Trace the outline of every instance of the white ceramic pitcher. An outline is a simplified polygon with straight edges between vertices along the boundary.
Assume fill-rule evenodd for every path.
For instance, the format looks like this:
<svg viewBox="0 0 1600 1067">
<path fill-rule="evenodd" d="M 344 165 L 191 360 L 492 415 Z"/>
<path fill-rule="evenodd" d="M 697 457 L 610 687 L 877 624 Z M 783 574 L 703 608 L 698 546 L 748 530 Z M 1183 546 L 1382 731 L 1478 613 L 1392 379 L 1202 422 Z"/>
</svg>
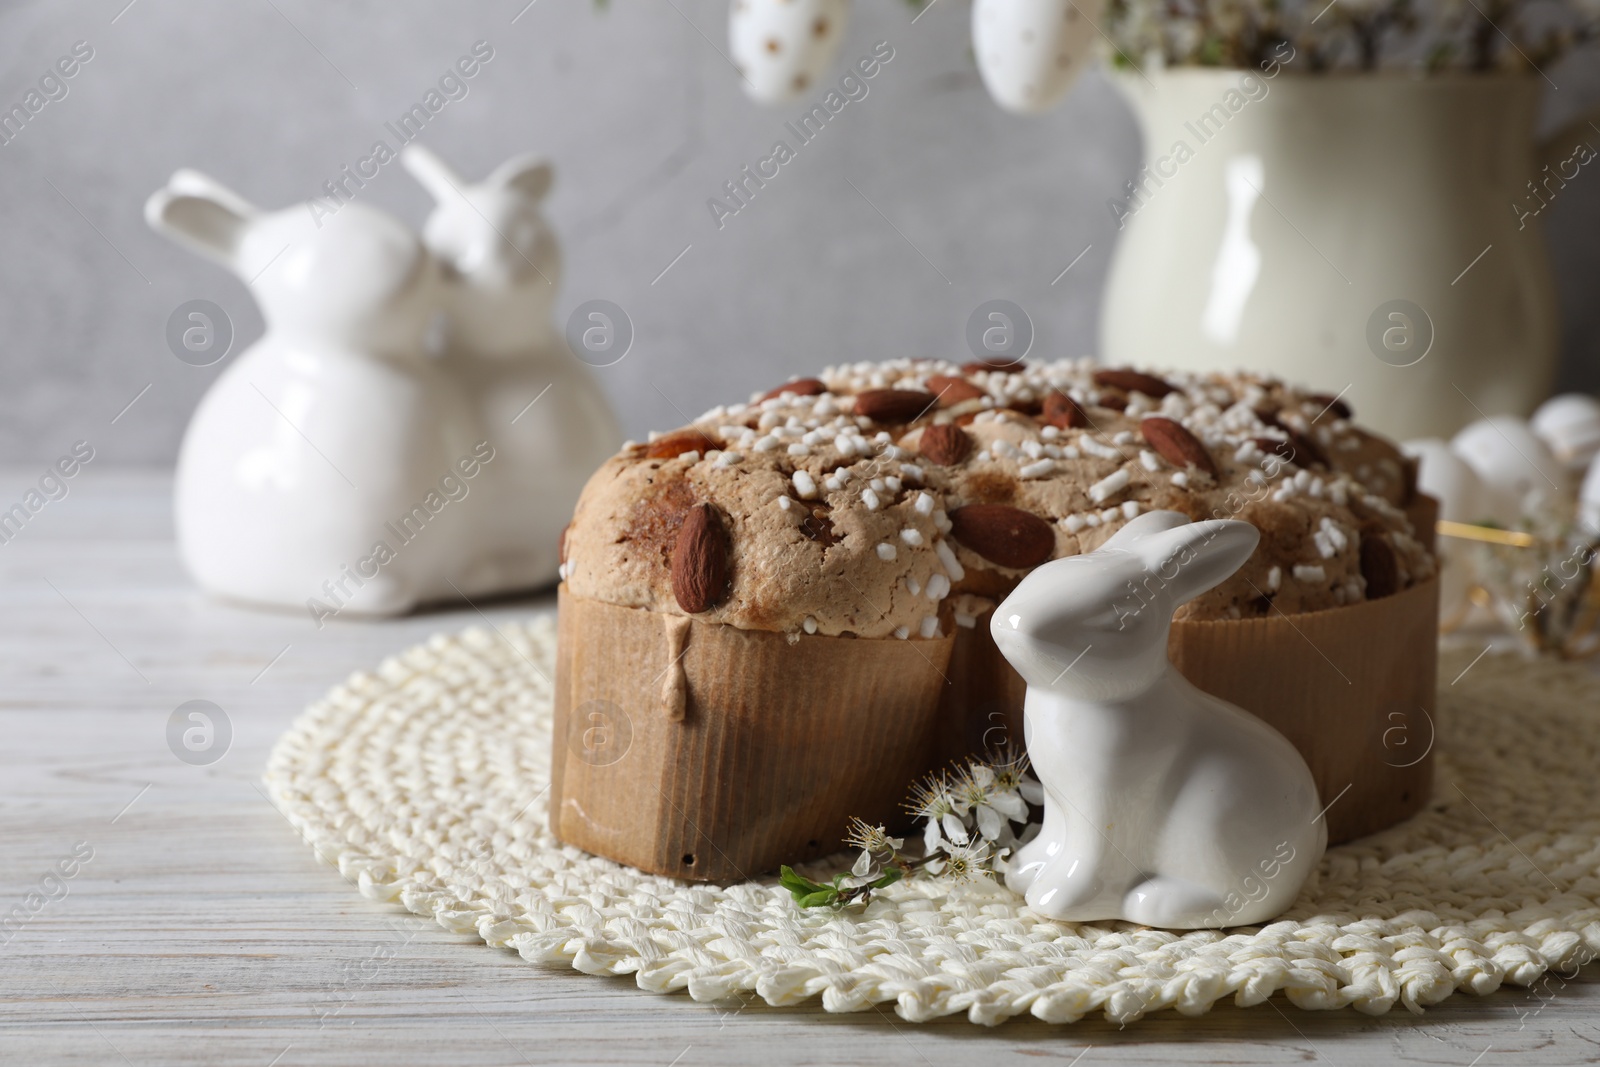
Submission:
<svg viewBox="0 0 1600 1067">
<path fill-rule="evenodd" d="M 1290 59 L 1270 79 L 1260 72 L 1177 69 L 1117 77 L 1140 117 L 1146 150 L 1139 197 L 1107 206 L 1123 223 L 1101 317 L 1102 354 L 1109 363 L 1198 369 L 1253 368 L 1344 394 L 1365 424 L 1398 437 L 1447 436 L 1484 413 L 1527 413 L 1548 394 L 1557 356 L 1557 310 L 1539 215 L 1563 195 L 1563 183 L 1600 180 L 1600 161 L 1579 164 L 1573 156 L 1582 129 L 1599 146 L 1595 130 L 1572 126 L 1537 152 L 1532 132 L 1543 81 L 1536 75 L 1443 75 L 1419 80 L 1403 74 L 1303 75 Z M 1379 357 L 1368 338 L 1375 314 L 1382 320 L 1375 336 L 1393 346 Z M 1406 300 L 1425 311 L 1425 319 L 1385 304 Z"/>
</svg>

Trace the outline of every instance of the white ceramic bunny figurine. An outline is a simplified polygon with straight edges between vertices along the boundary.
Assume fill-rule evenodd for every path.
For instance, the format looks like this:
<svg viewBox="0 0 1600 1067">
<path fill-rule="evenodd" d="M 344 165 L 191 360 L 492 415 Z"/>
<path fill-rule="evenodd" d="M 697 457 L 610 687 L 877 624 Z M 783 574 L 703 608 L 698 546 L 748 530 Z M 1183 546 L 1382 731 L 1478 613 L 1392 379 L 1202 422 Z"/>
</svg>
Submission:
<svg viewBox="0 0 1600 1067">
<path fill-rule="evenodd" d="M 497 168 L 483 183 L 467 183 L 430 150 L 414 143 L 402 150 L 402 162 L 439 204 L 424 225 L 424 242 L 444 265 L 451 320 L 449 358 L 453 372 L 471 396 L 485 433 L 499 457 L 485 475 L 497 500 L 479 532 L 486 550 L 486 579 L 504 589 L 546 584 L 557 578 L 559 537 L 590 474 L 612 455 L 621 442 L 621 432 L 602 392 L 553 327 L 552 311 L 560 270 L 559 248 L 538 207 L 551 185 L 551 168 L 529 156 L 516 157 Z"/>
<path fill-rule="evenodd" d="M 445 308 L 440 268 L 409 229 L 385 213 L 355 202 L 320 220 L 304 204 L 264 213 L 204 175 L 181 170 L 145 204 L 147 221 L 157 230 L 232 269 L 252 287 L 268 326 L 265 336 L 231 363 L 203 398 L 183 438 L 175 489 L 177 535 L 182 558 L 200 586 L 223 596 L 264 604 L 311 609 L 318 622 L 336 612 L 394 613 L 426 600 L 454 596 L 450 581 L 465 582 L 474 564 L 464 464 L 477 471 L 489 457 L 467 396 L 423 343 L 432 322 Z"/>
<path fill-rule="evenodd" d="M 1169 664 L 1166 647 L 1174 608 L 1229 577 L 1253 552 L 1260 535 L 1249 523 L 1221 519 L 1193 523 L 1177 512 L 1157 511 L 1137 516 L 1096 551 L 1047 563 L 1030 573 L 994 612 L 991 629 L 999 648 L 1027 683 L 1024 740 L 1046 797 L 1042 830 L 1012 858 L 1006 882 L 1042 914 L 1068 921 L 1119 919 L 1160 927 L 1189 929 L 1254 924 L 1273 918 L 1289 906 L 1326 849 L 1326 827 L 1312 775 L 1293 744 L 1261 720 L 1194 687 Z"/>
</svg>

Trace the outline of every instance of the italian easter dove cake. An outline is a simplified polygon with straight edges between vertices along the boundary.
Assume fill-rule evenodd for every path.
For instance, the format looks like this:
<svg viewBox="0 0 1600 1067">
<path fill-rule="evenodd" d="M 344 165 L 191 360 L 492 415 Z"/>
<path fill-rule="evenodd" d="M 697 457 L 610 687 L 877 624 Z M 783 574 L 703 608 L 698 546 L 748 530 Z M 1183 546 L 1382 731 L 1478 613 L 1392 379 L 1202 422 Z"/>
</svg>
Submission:
<svg viewBox="0 0 1600 1067">
<path fill-rule="evenodd" d="M 899 360 L 831 367 L 622 449 L 591 477 L 563 538 L 551 822 L 561 840 L 644 870 L 702 881 L 745 877 L 835 851 L 847 816 L 893 821 L 907 784 L 934 765 L 1020 737 L 1022 685 L 988 637 L 987 614 L 1037 565 L 1096 549 L 1132 519 L 1154 509 L 1252 523 L 1260 545 L 1234 575 L 1178 610 L 1169 647 L 1175 665 L 1197 685 L 1266 719 L 1301 750 L 1324 796 L 1332 841 L 1360 836 L 1414 812 L 1428 797 L 1435 653 L 1431 501 L 1416 491 L 1414 467 L 1393 444 L 1358 427 L 1344 402 L 1253 374 L 1180 374 L 1107 367 L 1083 360 L 1021 365 Z M 1136 613 L 1149 594 L 1133 581 L 1111 611 Z"/>
</svg>

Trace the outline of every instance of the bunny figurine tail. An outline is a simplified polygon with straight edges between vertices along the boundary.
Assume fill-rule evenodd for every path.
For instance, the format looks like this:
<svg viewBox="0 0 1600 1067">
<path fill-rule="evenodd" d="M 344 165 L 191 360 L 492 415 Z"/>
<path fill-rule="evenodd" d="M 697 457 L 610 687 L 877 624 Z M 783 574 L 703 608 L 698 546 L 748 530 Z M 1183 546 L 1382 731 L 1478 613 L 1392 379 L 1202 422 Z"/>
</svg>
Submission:
<svg viewBox="0 0 1600 1067">
<path fill-rule="evenodd" d="M 1263 923 L 1288 909 L 1325 851 L 1328 834 L 1311 771 L 1293 745 L 1264 721 L 1191 685 L 1167 661 L 1167 644 L 1173 610 L 1231 576 L 1254 552 L 1260 533 L 1249 523 L 1227 520 L 1193 522 L 1177 512 L 1157 511 L 1135 517 L 1097 551 L 1048 562 L 1027 576 L 994 613 L 991 628 L 999 649 L 1027 683 L 1024 719 L 1027 752 L 1046 794 L 1043 830 L 1011 859 L 1006 881 L 1036 912 L 1067 922 L 1122 920 L 1173 929 L 1215 928 Z"/>
</svg>

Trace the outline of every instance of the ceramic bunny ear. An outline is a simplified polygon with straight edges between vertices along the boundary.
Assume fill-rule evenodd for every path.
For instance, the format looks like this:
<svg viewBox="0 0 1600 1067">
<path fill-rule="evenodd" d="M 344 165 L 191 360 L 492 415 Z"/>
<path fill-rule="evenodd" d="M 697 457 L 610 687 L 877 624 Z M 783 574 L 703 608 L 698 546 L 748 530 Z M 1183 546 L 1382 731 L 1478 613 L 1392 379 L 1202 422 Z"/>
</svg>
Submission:
<svg viewBox="0 0 1600 1067">
<path fill-rule="evenodd" d="M 1252 554 L 1260 540 L 1260 531 L 1251 523 L 1234 520 L 1207 520 L 1177 525 L 1165 531 L 1136 538 L 1131 546 L 1145 561 L 1149 568 L 1170 585 L 1175 603 L 1182 603 L 1218 585 L 1239 569 Z M 1132 527 L 1146 516 L 1140 516 L 1127 525 Z M 1157 512 L 1150 515 L 1177 515 L 1173 512 Z"/>
<path fill-rule="evenodd" d="M 201 172 L 186 167 L 174 172 L 168 181 L 167 188 L 171 192 L 207 198 L 217 201 L 234 213 L 244 217 L 259 215 L 260 209 L 217 180 Z"/>
<path fill-rule="evenodd" d="M 553 182 L 553 172 L 550 165 L 530 153 L 511 158 L 495 169 L 487 180 L 487 184 L 498 186 L 515 191 L 530 200 L 540 200 L 547 194 Z"/>
<path fill-rule="evenodd" d="M 1141 541 L 1152 535 L 1164 532 L 1190 523 L 1188 516 L 1176 511 L 1162 510 L 1142 513 L 1131 520 L 1103 543 L 1100 547 L 1132 551 L 1136 551 L 1135 542 Z"/>
<path fill-rule="evenodd" d="M 410 174 L 438 201 L 447 203 L 462 196 L 468 183 L 436 153 L 418 144 L 412 144 L 403 149 L 400 159 Z M 532 154 L 524 154 L 507 161 L 495 169 L 484 182 L 485 186 L 510 190 L 529 200 L 540 200 L 546 195 L 553 182 L 551 166 Z"/>
<path fill-rule="evenodd" d="M 258 212 L 254 206 L 210 177 L 193 170 L 181 170 L 174 173 L 167 186 L 153 194 L 145 204 L 145 216 L 147 225 L 199 253 L 226 265 L 233 266 L 242 235 Z"/>
<path fill-rule="evenodd" d="M 401 150 L 400 157 L 403 166 L 428 192 L 436 201 L 449 202 L 459 198 L 462 194 L 464 179 L 438 155 L 431 150 L 419 144 L 413 143 Z"/>
</svg>

